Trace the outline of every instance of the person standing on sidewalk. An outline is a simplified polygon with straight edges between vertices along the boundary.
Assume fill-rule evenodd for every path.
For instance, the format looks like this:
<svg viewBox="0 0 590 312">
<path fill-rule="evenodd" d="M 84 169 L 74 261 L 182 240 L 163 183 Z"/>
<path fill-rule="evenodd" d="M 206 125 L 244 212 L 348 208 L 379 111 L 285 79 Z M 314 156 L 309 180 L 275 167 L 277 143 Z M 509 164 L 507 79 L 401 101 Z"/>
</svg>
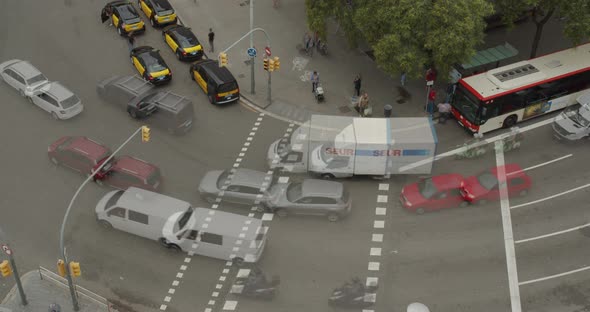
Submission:
<svg viewBox="0 0 590 312">
<path fill-rule="evenodd" d="M 430 115 L 432 115 L 434 110 L 434 105 L 436 98 L 436 92 L 434 88 L 431 88 L 429 93 L 428 96 L 428 101 L 426 109 L 426 112 Z"/>
<path fill-rule="evenodd" d="M 367 93 L 365 92 L 361 97 L 359 101 L 357 106 L 355 106 L 355 108 L 361 117 L 365 117 L 365 112 L 369 105 L 369 97 Z"/>
<path fill-rule="evenodd" d="M 434 82 L 436 80 L 437 74 L 436 70 L 432 65 L 426 72 L 425 77 L 427 82 L 430 81 Z"/>
<path fill-rule="evenodd" d="M 357 98 L 359 95 L 360 97 L 361 83 L 361 75 L 359 74 L 355 77 L 354 82 L 354 86 Z"/>
<path fill-rule="evenodd" d="M 405 86 L 406 78 L 406 72 L 404 72 L 406 71 L 402 72 L 400 79 L 401 85 L 403 87 Z"/>
<path fill-rule="evenodd" d="M 212 29 L 211 27 L 209 30 L 208 37 L 208 39 L 210 47 L 210 52 L 214 52 L 214 42 L 215 34 Z"/>
<path fill-rule="evenodd" d="M 310 79 L 312 83 L 312 93 L 315 93 L 316 91 L 316 89 L 319 83 L 319 74 L 315 70 L 312 74 Z"/>
</svg>

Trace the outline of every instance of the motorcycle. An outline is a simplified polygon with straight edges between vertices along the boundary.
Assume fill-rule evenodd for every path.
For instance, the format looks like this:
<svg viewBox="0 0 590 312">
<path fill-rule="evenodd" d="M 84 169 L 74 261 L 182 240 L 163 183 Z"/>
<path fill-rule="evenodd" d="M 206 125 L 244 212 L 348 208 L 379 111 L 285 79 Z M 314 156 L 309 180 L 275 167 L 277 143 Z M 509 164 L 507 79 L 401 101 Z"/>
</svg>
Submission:
<svg viewBox="0 0 590 312">
<path fill-rule="evenodd" d="M 327 303 L 331 306 L 354 308 L 365 308 L 374 304 L 374 300 L 371 300 L 371 298 L 378 288 L 376 284 L 372 285 L 366 286 L 357 278 L 353 278 L 351 281 L 347 282 L 342 286 L 334 289 Z"/>
<path fill-rule="evenodd" d="M 280 283 L 280 277 L 274 274 L 271 279 L 267 279 L 266 275 L 258 268 L 256 267 L 251 270 L 247 277 L 238 277 L 232 286 L 231 293 L 240 296 L 264 300 L 272 300 L 278 291 L 277 287 Z"/>
</svg>

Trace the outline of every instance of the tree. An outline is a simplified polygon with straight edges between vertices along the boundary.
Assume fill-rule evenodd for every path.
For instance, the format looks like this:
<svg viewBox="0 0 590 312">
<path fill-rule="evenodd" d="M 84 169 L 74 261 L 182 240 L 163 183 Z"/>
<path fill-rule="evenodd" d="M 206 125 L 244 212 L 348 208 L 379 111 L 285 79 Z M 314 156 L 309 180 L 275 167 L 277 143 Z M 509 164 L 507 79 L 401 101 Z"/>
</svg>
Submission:
<svg viewBox="0 0 590 312">
<path fill-rule="evenodd" d="M 373 50 L 378 66 L 390 74 L 397 74 L 404 72 L 411 77 L 422 77 L 425 65 L 433 65 L 442 73 L 448 72 L 454 64 L 464 62 L 476 53 L 475 47 L 483 41 L 485 25 L 484 17 L 493 14 L 492 5 L 486 0 L 306 0 L 307 20 L 309 29 L 317 32 L 325 40 L 327 18 L 334 17 L 345 33 L 350 44 L 354 45 L 360 36 L 367 41 Z M 448 78 L 445 74 L 441 78 Z"/>
<path fill-rule="evenodd" d="M 496 0 L 496 9 L 503 14 L 504 21 L 510 24 L 520 16 L 524 12 L 530 10 L 533 22 L 536 27 L 531 49 L 530 58 L 535 58 L 545 25 L 549 20 L 557 11 L 565 20 L 564 31 L 564 35 L 576 45 L 587 39 L 590 35 L 590 2 L 587 0 Z"/>
</svg>

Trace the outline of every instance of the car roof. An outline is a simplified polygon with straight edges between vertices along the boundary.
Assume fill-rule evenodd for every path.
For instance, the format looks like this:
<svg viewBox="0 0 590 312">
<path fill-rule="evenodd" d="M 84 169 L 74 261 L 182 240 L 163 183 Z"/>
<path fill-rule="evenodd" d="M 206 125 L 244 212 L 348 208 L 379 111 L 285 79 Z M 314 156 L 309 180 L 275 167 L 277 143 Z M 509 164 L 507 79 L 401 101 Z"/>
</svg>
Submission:
<svg viewBox="0 0 590 312">
<path fill-rule="evenodd" d="M 125 19 L 125 20 L 139 17 L 139 16 L 135 10 L 131 3 L 122 1 L 121 3 L 117 3 L 112 6 L 118 11 L 121 16 L 121 18 Z"/>
<path fill-rule="evenodd" d="M 250 240 L 254 240 L 259 233 L 263 233 L 261 228 L 263 222 L 259 219 L 222 211 L 204 208 L 194 208 L 194 217 L 197 221 L 194 228 L 198 230 L 202 229 L 207 232 L 217 234 L 238 238 L 242 238 Z M 207 228 L 202 228 L 202 224 L 207 224 Z M 210 221 L 206 221 L 206 218 L 210 218 Z M 243 226 L 248 223 L 248 226 Z M 247 228 L 246 231 L 242 229 Z"/>
<path fill-rule="evenodd" d="M 156 166 L 145 161 L 128 155 L 119 157 L 113 166 L 113 170 L 118 170 L 128 172 L 133 174 L 139 177 L 146 178 L 154 171 L 158 169 Z"/>
<path fill-rule="evenodd" d="M 159 11 L 161 11 L 172 10 L 173 8 L 167 0 L 151 0 L 151 1 L 154 5 L 156 10 Z"/>
<path fill-rule="evenodd" d="M 199 66 L 205 69 L 212 77 L 217 83 L 226 83 L 236 81 L 234 77 L 229 70 L 225 67 L 219 67 L 218 61 L 210 59 L 203 59 L 193 63 L 193 66 Z"/>
<path fill-rule="evenodd" d="M 118 206 L 128 209 L 133 209 L 146 214 L 167 219 L 174 213 L 186 211 L 191 206 L 190 203 L 174 198 L 161 194 L 134 187 L 129 187 L 119 199 L 117 203 Z"/>
<path fill-rule="evenodd" d="M 110 153 L 110 149 L 104 145 L 100 143 L 90 139 L 84 136 L 79 136 L 77 137 L 73 137 L 73 139 L 68 146 L 68 149 L 82 151 L 86 154 L 93 159 L 97 159 L 104 155 L 108 152 Z"/>
<path fill-rule="evenodd" d="M 336 198 L 340 198 L 342 195 L 344 189 L 343 184 L 339 182 L 319 180 L 320 179 L 307 179 L 302 182 L 302 196 L 316 196 Z"/>
<path fill-rule="evenodd" d="M 9 68 L 10 68 L 22 75 L 26 79 L 27 79 L 31 78 L 40 74 L 42 74 L 39 70 L 30 63 L 27 61 L 20 61 L 10 65 Z"/>
<path fill-rule="evenodd" d="M 52 82 L 42 87 L 42 91 L 43 91 L 52 95 L 57 98 L 58 102 L 66 99 L 72 96 L 73 94 L 71 91 L 58 82 Z"/>
<path fill-rule="evenodd" d="M 265 172 L 242 168 L 236 170 L 231 180 L 231 184 L 257 187 L 261 187 L 265 180 L 266 174 Z"/>
<path fill-rule="evenodd" d="M 445 174 L 432 177 L 432 181 L 438 190 L 445 190 L 459 188 L 461 183 L 462 182 L 464 178 L 462 175 L 458 174 L 450 173 L 452 174 Z"/>
</svg>

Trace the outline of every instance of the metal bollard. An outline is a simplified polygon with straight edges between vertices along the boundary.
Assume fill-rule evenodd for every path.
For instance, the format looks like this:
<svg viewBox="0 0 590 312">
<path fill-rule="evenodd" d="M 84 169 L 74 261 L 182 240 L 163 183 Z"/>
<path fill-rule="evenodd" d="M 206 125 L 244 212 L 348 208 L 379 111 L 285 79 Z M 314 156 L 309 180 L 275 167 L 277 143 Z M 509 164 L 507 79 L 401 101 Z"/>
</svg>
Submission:
<svg viewBox="0 0 590 312">
<path fill-rule="evenodd" d="M 388 104 L 384 106 L 384 117 L 391 117 L 392 111 L 392 106 Z"/>
</svg>

